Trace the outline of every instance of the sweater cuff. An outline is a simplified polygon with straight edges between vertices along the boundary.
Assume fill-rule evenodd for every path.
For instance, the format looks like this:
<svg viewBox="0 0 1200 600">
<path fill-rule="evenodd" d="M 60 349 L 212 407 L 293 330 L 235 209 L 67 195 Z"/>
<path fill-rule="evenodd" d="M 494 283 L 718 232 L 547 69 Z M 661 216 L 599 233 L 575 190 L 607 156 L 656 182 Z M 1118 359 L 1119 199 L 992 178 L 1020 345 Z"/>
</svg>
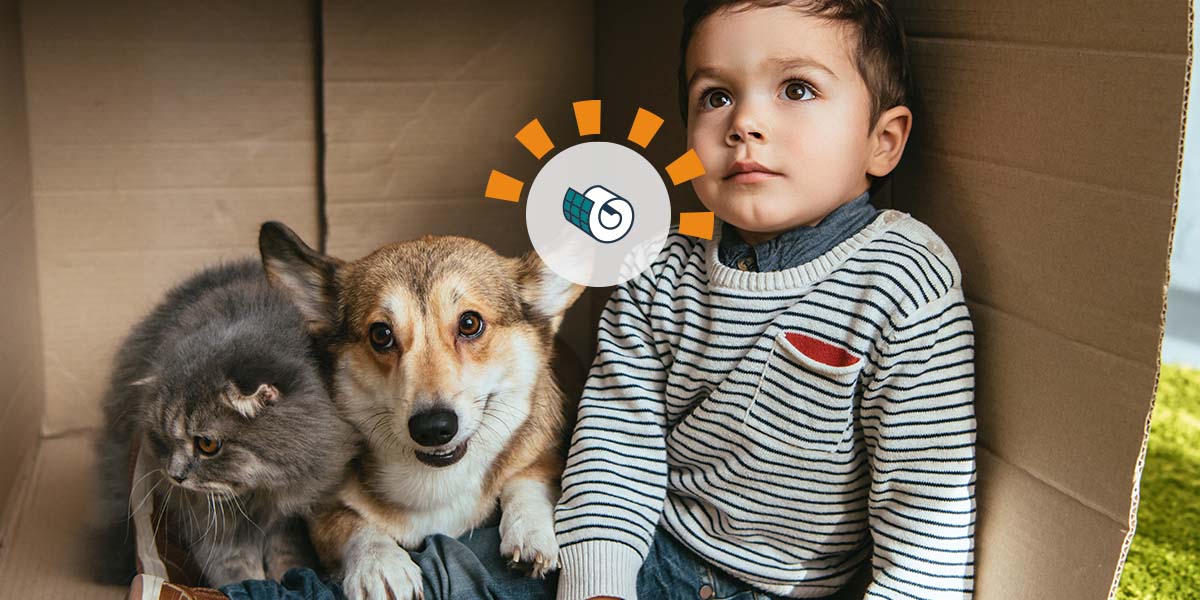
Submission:
<svg viewBox="0 0 1200 600">
<path fill-rule="evenodd" d="M 557 600 L 582 600 L 599 596 L 609 596 L 630 600 L 637 599 L 636 583 L 638 573 L 644 560 L 638 553 L 625 545 L 608 541 L 586 541 L 561 549 L 560 556 L 561 567 L 557 595 Z"/>
</svg>

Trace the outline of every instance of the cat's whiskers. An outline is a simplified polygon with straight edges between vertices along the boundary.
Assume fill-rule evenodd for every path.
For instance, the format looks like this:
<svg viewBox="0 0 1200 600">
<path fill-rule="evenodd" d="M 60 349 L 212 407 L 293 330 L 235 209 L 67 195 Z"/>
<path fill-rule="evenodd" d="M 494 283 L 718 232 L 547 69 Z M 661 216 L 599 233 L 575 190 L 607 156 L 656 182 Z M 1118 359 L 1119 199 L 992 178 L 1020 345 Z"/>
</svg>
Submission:
<svg viewBox="0 0 1200 600">
<path fill-rule="evenodd" d="M 190 515 L 191 521 L 185 519 L 186 515 L 181 511 L 177 511 L 177 518 L 179 528 L 184 531 L 185 539 L 190 539 L 194 537 L 195 531 L 195 522 L 194 513 L 191 513 L 193 503 L 186 498 L 181 498 L 181 504 L 186 507 Z"/>
<path fill-rule="evenodd" d="M 146 493 L 142 499 L 138 504 L 137 507 L 132 509 L 129 514 L 127 521 L 132 520 L 136 515 L 145 505 L 147 501 L 151 499 L 159 486 L 163 483 L 164 479 L 158 479 L 155 483 Z"/>
<path fill-rule="evenodd" d="M 139 484 L 147 478 L 153 475 L 157 474 L 162 473 L 162 468 L 148 470 L 145 474 L 144 474 L 130 486 L 130 489 L 136 489 Z"/>
<path fill-rule="evenodd" d="M 193 543 L 193 545 L 201 540 L 205 539 L 208 535 L 213 529 L 214 524 L 211 515 L 211 509 L 209 512 L 209 518 L 205 520 L 208 526 L 204 532 Z M 209 498 L 207 495 L 205 496 L 206 502 L 207 507 Z"/>
<path fill-rule="evenodd" d="M 216 520 L 215 501 L 213 495 L 210 491 L 206 496 L 207 504 L 209 508 L 210 521 L 211 525 L 204 535 L 207 536 L 210 531 L 220 531 Z M 208 567 L 215 553 L 213 550 L 214 547 L 209 549 L 208 556 L 205 561 L 204 565 L 201 566 L 201 573 L 208 574 Z"/>
<path fill-rule="evenodd" d="M 163 518 L 168 511 L 170 499 L 175 490 L 175 486 L 168 486 L 165 498 L 162 503 L 162 509 L 156 522 L 152 530 L 153 539 L 158 540 L 158 531 L 163 521 Z M 152 512 L 150 516 L 154 516 Z"/>
<path fill-rule="evenodd" d="M 231 494 L 229 497 L 235 506 L 246 520 L 250 522 L 258 531 L 264 535 L 266 535 L 265 531 L 252 519 L 249 517 L 237 496 Z"/>
</svg>

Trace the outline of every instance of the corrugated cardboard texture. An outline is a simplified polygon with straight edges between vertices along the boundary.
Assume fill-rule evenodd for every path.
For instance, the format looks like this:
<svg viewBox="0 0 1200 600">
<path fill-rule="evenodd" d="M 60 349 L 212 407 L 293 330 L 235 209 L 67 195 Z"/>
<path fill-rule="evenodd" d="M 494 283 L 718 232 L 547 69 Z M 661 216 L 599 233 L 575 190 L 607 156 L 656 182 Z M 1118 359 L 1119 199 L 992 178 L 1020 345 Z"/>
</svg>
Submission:
<svg viewBox="0 0 1200 600">
<path fill-rule="evenodd" d="M 515 256 L 531 248 L 525 224 L 525 205 L 484 198 L 483 193 L 492 168 L 524 181 L 526 192 L 538 169 L 557 152 L 580 141 L 571 103 L 593 98 L 594 27 L 592 2 L 470 0 L 455 3 L 369 1 L 325 3 L 323 26 L 328 252 L 341 258 L 355 259 L 386 243 L 432 234 L 455 234 L 481 239 L 506 256 Z M 584 296 L 562 324 L 562 337 L 587 361 L 594 350 Z M 539 119 L 556 147 L 539 162 L 513 136 L 534 117 Z M 605 113 L 601 127 L 630 128 L 632 111 L 619 122 Z"/>
<path fill-rule="evenodd" d="M 913 213 L 944 237 L 960 261 L 978 337 L 977 400 L 980 452 L 977 598 L 1107 598 L 1129 523 L 1132 488 L 1155 381 L 1188 45 L 1187 1 L 962 3 L 943 0 L 898 2 L 908 28 L 919 100 L 914 137 L 894 183 L 894 207 Z"/>
<path fill-rule="evenodd" d="M 324 4 L 326 166 L 329 228 L 328 251 L 346 258 L 356 258 L 385 243 L 431 234 L 459 234 L 479 238 L 509 256 L 530 248 L 524 222 L 524 206 L 484 198 L 483 191 L 492 168 L 529 182 L 541 164 L 512 137 L 533 118 L 539 118 L 558 150 L 578 140 L 571 102 L 591 98 L 593 91 L 593 11 L 591 2 L 473 0 L 453 3 L 362 1 Z"/>
<path fill-rule="evenodd" d="M 0 0 L 0 333 L 0 411 L 0 554 L 6 545 L 5 517 L 21 466 L 31 456 L 37 439 L 39 418 L 43 410 L 43 382 L 37 270 L 24 87 L 17 4 L 16 0 Z"/>
<path fill-rule="evenodd" d="M 85 521 L 90 512 L 93 476 L 90 436 L 75 435 L 63 438 L 44 440 L 39 449 L 32 484 L 20 499 L 20 513 L 14 528 L 13 542 L 18 551 L 8 552 L 0 562 L 0 598 L 7 600 L 50 600 L 54 599 L 115 600 L 126 597 L 127 588 L 120 586 L 104 586 L 92 582 L 87 573 L 87 557 L 84 550 Z"/>
<path fill-rule="evenodd" d="M 264 219 L 283 219 L 309 240 L 316 236 L 314 15 L 311 2 L 277 0 L 251 3 L 232 0 L 187 4 L 130 0 L 96 3 L 67 0 L 40 0 L 23 5 L 24 37 L 44 332 L 47 403 L 44 426 L 49 433 L 94 425 L 113 351 L 129 328 L 170 285 L 207 263 L 256 253 L 257 227 Z"/>
</svg>

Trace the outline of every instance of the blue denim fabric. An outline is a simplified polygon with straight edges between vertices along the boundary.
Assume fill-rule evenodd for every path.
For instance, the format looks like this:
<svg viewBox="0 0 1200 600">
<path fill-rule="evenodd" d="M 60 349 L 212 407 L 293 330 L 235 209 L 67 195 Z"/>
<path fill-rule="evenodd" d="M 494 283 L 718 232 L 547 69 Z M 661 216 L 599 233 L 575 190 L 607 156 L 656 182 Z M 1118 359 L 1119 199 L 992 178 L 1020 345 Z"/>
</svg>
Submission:
<svg viewBox="0 0 1200 600">
<path fill-rule="evenodd" d="M 556 573 L 543 580 L 532 579 L 509 567 L 499 551 L 500 542 L 498 528 L 488 527 L 471 532 L 457 539 L 439 535 L 428 538 L 421 549 L 410 554 L 422 569 L 425 581 L 424 590 L 426 600 L 551 600 L 555 597 L 557 578 Z M 640 600 L 767 600 L 775 597 L 758 591 L 708 565 L 663 530 L 659 528 L 643 566 L 638 575 L 637 588 Z M 221 590 L 233 600 L 341 600 L 345 597 L 336 582 L 323 580 L 310 569 L 293 569 L 280 581 L 251 581 L 225 586 Z"/>
<path fill-rule="evenodd" d="M 297 568 L 287 571 L 279 583 L 272 580 L 250 580 L 221 587 L 220 591 L 225 594 L 232 600 L 345 600 L 340 587 L 336 582 L 324 580 L 309 568 Z"/>
</svg>

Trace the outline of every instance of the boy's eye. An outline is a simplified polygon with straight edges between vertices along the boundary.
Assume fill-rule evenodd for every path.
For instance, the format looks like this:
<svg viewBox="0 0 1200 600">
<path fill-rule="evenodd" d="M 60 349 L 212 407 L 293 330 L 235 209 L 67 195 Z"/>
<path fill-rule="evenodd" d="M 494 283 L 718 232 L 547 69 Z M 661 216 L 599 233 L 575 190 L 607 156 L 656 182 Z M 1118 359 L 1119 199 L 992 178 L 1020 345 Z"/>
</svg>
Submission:
<svg viewBox="0 0 1200 600">
<path fill-rule="evenodd" d="M 202 455 L 209 456 L 214 456 L 221 450 L 222 444 L 220 440 L 218 440 L 203 436 L 196 436 L 194 439 L 194 446 Z"/>
<path fill-rule="evenodd" d="M 809 84 L 798 81 L 788 82 L 784 89 L 784 94 L 787 99 L 799 101 L 810 100 L 816 97 L 813 89 Z"/>
<path fill-rule="evenodd" d="M 732 100 L 728 94 L 721 90 L 713 90 L 703 95 L 701 100 L 702 110 L 707 110 L 724 107 L 731 104 Z"/>
</svg>

